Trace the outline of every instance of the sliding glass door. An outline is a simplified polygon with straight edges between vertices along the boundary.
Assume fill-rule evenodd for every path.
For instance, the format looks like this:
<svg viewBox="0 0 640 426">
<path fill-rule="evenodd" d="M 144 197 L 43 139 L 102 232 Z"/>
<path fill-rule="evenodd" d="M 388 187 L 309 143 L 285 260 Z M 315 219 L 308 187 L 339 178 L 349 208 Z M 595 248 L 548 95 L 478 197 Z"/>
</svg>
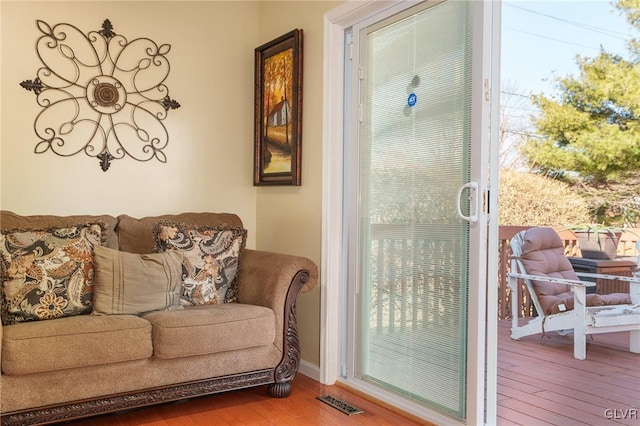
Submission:
<svg viewBox="0 0 640 426">
<path fill-rule="evenodd" d="M 381 20 L 353 27 L 354 61 L 352 65 L 354 135 L 345 155 L 350 172 L 345 193 L 346 222 L 348 226 L 349 342 L 348 373 L 353 379 L 464 422 L 467 417 L 470 296 L 477 304 L 478 285 L 484 285 L 483 267 L 478 268 L 478 260 L 484 256 L 486 234 L 481 205 L 482 187 L 477 181 L 482 173 L 481 139 L 476 132 L 481 126 L 482 95 L 478 89 L 478 57 L 474 56 L 475 38 L 480 36 L 474 15 L 480 2 L 444 1 L 424 3 Z M 478 357 L 477 332 L 473 330 L 473 359 Z M 474 322 L 478 318 L 477 309 L 472 309 Z"/>
</svg>

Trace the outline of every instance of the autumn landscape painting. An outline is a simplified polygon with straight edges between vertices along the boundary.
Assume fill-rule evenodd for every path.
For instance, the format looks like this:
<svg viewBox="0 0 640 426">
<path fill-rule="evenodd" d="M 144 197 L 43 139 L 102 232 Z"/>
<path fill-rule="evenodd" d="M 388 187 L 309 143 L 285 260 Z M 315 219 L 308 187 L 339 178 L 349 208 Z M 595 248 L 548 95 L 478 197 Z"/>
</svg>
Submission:
<svg viewBox="0 0 640 426">
<path fill-rule="evenodd" d="M 256 135 L 254 184 L 258 185 L 263 184 L 286 184 L 299 185 L 300 175 L 301 109 L 302 81 L 301 64 L 302 30 L 295 30 L 255 50 L 256 52 Z"/>
</svg>

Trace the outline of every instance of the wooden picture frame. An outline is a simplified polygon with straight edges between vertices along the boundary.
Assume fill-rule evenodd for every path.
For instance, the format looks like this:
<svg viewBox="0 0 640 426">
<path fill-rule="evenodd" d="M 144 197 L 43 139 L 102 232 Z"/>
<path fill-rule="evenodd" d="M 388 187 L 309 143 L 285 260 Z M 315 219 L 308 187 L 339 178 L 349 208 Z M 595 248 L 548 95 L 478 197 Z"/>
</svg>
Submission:
<svg viewBox="0 0 640 426">
<path fill-rule="evenodd" d="M 301 147 L 302 125 L 302 75 L 303 31 L 298 28 L 255 49 L 255 111 L 254 134 L 254 185 L 301 185 Z"/>
</svg>

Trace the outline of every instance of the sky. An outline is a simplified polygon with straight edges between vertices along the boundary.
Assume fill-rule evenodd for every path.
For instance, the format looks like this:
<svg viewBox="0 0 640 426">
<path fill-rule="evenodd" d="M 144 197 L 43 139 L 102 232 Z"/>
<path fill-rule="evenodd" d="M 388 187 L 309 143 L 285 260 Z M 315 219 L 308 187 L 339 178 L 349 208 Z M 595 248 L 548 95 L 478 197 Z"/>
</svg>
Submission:
<svg viewBox="0 0 640 426">
<path fill-rule="evenodd" d="M 575 63 L 576 55 L 594 57 L 599 53 L 601 45 L 606 51 L 619 54 L 627 58 L 625 43 L 635 33 L 624 17 L 607 0 L 551 0 L 541 1 L 503 0 L 502 6 L 501 87 L 504 92 L 507 83 L 519 93 L 526 94 L 543 92 L 547 94 L 552 94 L 552 85 L 544 79 L 551 79 L 555 76 L 563 77 L 572 74 L 576 74 L 578 69 Z"/>
</svg>

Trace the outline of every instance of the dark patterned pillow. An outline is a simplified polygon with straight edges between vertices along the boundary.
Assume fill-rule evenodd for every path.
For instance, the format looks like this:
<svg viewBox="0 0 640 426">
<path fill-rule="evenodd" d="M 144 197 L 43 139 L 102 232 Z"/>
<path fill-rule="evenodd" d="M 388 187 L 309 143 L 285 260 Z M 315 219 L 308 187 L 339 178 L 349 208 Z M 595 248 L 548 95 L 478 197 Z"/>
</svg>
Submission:
<svg viewBox="0 0 640 426">
<path fill-rule="evenodd" d="M 184 306 L 195 305 L 228 303 L 237 301 L 237 289 L 236 285 L 241 254 L 246 242 L 246 230 L 240 227 L 230 227 L 220 226 L 212 227 L 192 225 L 164 221 L 154 224 L 154 235 L 156 242 L 155 251 L 160 252 L 167 250 L 181 250 L 184 256 L 183 265 L 181 299 Z"/>
<path fill-rule="evenodd" d="M 90 313 L 93 305 L 93 246 L 103 244 L 103 225 L 99 223 L 38 230 L 2 230 L 0 237 L 0 254 L 2 258 L 2 324 L 7 325 L 28 321 L 43 320 Z"/>
</svg>

